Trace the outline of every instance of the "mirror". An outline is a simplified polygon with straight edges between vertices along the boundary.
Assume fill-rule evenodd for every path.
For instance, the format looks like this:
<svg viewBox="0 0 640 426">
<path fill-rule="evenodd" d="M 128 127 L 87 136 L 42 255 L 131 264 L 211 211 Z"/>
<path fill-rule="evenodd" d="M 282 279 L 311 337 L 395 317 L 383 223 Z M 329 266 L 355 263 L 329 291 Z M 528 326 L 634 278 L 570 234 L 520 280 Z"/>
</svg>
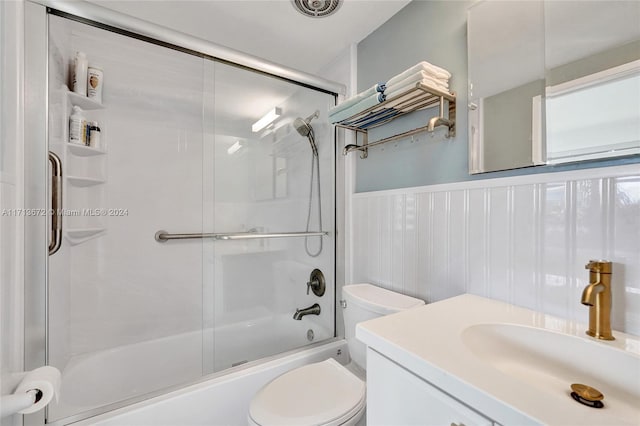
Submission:
<svg viewBox="0 0 640 426">
<path fill-rule="evenodd" d="M 471 174 L 549 164 L 640 154 L 640 77 L 638 61 L 640 57 L 640 1 L 502 1 L 486 0 L 475 3 L 468 12 L 469 122 L 469 170 Z"/>
<path fill-rule="evenodd" d="M 478 173 L 532 166 L 542 164 L 541 147 L 541 101 L 544 90 L 545 69 L 544 50 L 544 11 L 542 1 L 481 1 L 470 7 L 468 14 L 469 123 L 469 173 Z"/>
</svg>

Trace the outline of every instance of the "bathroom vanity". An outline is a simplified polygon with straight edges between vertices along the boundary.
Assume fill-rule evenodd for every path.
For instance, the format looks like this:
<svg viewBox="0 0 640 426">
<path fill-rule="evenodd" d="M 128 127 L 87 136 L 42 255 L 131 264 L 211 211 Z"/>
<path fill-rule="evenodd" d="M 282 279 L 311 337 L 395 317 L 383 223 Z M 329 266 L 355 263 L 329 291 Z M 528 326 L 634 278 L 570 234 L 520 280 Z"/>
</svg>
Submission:
<svg viewBox="0 0 640 426">
<path fill-rule="evenodd" d="M 389 425 L 393 424 L 414 425 L 467 425 L 490 426 L 494 424 L 490 419 L 449 395 L 427 381 L 376 351 L 370 348 L 367 352 L 367 366 L 371 371 L 368 375 L 367 385 L 368 389 L 367 401 L 368 407 L 368 424 L 375 425 Z"/>
<path fill-rule="evenodd" d="M 367 421 L 369 425 L 401 424 L 410 425 L 534 425 L 545 424 L 628 425 L 640 423 L 640 409 L 636 403 L 640 398 L 640 338 L 614 331 L 615 341 L 597 341 L 585 334 L 586 325 L 518 307 L 502 302 L 471 295 L 463 295 L 359 324 L 355 335 L 367 345 Z M 598 389 L 604 396 L 602 409 L 586 406 L 571 398 L 571 384 L 584 384 Z"/>
</svg>

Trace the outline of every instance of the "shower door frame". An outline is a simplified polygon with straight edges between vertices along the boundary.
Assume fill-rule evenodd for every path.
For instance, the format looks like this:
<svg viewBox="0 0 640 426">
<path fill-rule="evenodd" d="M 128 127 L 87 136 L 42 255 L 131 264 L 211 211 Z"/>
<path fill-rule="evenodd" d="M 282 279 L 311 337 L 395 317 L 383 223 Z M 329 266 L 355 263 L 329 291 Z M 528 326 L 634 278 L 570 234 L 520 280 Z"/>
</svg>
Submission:
<svg viewBox="0 0 640 426">
<path fill-rule="evenodd" d="M 55 0 L 24 0 L 25 33 L 24 38 L 25 63 L 24 80 L 24 189 L 24 209 L 49 210 L 48 135 L 48 15 L 52 14 L 165 47 L 284 80 L 297 85 L 332 95 L 336 100 L 347 92 L 345 85 L 287 67 L 123 14 L 86 2 L 67 2 Z M 48 215 L 36 215 L 24 217 L 24 367 L 27 371 L 48 364 L 48 266 L 49 255 L 48 250 Z M 337 219 L 337 206 L 342 205 L 346 190 L 339 177 L 344 177 L 344 161 L 339 161 L 337 148 L 334 143 L 333 169 L 334 179 L 334 284 L 338 288 L 338 256 L 345 257 L 344 249 L 344 233 L 340 228 L 344 221 Z M 73 422 L 129 405 L 192 384 L 190 382 L 130 399 L 98 408 L 65 418 L 64 420 Z M 24 426 L 46 424 L 45 410 L 24 416 Z M 202 381 L 226 373 L 222 372 L 205 375 L 193 382 Z M 333 319 L 335 339 L 337 331 L 337 308 Z M 338 139 L 338 131 L 334 128 L 333 137 L 335 143 Z M 334 291 L 334 307 L 338 298 Z"/>
</svg>

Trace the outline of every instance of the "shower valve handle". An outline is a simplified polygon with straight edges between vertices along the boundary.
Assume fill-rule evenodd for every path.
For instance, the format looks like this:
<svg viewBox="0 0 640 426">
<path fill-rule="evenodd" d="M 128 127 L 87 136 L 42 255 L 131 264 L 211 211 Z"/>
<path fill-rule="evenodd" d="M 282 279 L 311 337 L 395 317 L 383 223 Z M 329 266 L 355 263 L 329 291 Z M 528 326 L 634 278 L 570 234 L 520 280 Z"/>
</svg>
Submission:
<svg viewBox="0 0 640 426">
<path fill-rule="evenodd" d="M 321 297 L 325 292 L 326 285 L 323 273 L 318 269 L 314 269 L 311 274 L 309 280 L 306 284 L 307 284 L 307 289 L 306 293 L 308 296 L 311 289 L 315 295 Z"/>
</svg>

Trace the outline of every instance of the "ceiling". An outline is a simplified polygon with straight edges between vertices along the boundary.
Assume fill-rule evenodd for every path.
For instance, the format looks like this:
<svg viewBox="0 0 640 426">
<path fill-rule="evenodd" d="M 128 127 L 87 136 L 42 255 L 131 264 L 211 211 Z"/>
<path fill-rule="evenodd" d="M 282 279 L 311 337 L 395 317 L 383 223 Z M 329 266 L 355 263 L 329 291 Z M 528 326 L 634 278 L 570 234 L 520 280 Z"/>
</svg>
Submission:
<svg viewBox="0 0 640 426">
<path fill-rule="evenodd" d="M 315 74 L 328 65 L 352 43 L 358 43 L 406 5 L 411 0 L 346 0 L 334 15 L 322 18 L 309 18 L 298 12 L 289 0 L 170 0 L 160 1 L 138 0 L 89 0 L 105 7 L 186 33 L 293 68 Z"/>
</svg>

